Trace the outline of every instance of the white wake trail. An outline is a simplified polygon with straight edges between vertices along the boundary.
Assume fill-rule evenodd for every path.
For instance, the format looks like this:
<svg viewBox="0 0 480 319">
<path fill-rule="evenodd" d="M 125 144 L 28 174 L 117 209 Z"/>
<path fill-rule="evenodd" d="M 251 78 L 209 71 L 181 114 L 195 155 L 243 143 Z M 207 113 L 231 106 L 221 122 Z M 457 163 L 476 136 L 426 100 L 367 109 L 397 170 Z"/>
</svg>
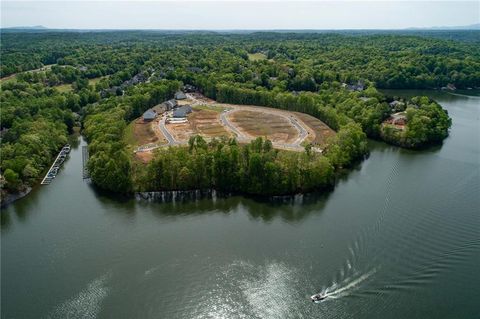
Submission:
<svg viewBox="0 0 480 319">
<path fill-rule="evenodd" d="M 372 275 L 376 272 L 374 268 L 373 270 L 353 280 L 348 279 L 343 282 L 339 284 L 335 283 L 329 287 L 325 289 L 325 295 L 329 298 L 335 299 L 346 296 L 352 290 L 357 288 Z"/>
</svg>

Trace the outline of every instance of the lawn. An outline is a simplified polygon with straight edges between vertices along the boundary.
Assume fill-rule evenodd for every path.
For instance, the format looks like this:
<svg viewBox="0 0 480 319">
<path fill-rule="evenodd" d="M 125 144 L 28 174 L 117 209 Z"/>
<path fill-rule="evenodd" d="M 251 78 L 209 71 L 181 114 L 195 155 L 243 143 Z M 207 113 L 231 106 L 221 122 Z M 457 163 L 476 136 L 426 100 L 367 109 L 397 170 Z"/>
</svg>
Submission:
<svg viewBox="0 0 480 319">
<path fill-rule="evenodd" d="M 128 146 L 134 147 L 148 144 L 161 142 L 162 143 L 167 142 L 163 139 L 159 139 L 153 128 L 153 127 L 157 122 L 145 122 L 140 118 L 135 120 L 128 124 L 125 130 L 123 140 Z"/>
<path fill-rule="evenodd" d="M 102 81 L 102 79 L 107 77 L 108 76 L 104 76 L 100 77 L 89 79 L 89 85 L 92 85 L 93 86 L 100 82 L 101 79 Z"/>
<path fill-rule="evenodd" d="M 201 111 L 199 110 L 211 111 L 219 113 L 224 111 L 227 108 L 223 107 L 214 105 L 196 105 L 192 107 L 195 110 Z"/>
<path fill-rule="evenodd" d="M 128 124 L 124 132 L 124 141 L 127 145 L 131 145 L 133 146 L 137 144 L 137 142 L 134 135 L 134 131 L 135 121 L 132 121 L 132 122 Z"/>
<path fill-rule="evenodd" d="M 73 90 L 73 88 L 71 84 L 60 84 L 62 85 L 57 85 L 53 87 L 56 88 L 59 92 L 64 93 L 69 92 Z"/>
<path fill-rule="evenodd" d="M 248 59 L 251 61 L 258 61 L 267 59 L 267 56 L 265 54 L 261 53 L 248 53 Z"/>
</svg>

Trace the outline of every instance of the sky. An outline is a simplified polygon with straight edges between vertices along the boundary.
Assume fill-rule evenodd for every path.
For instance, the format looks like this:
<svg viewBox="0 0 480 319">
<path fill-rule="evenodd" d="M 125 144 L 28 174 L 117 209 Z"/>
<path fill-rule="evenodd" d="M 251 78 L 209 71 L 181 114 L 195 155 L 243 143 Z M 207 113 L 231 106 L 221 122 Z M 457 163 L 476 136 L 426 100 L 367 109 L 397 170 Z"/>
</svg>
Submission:
<svg viewBox="0 0 480 319">
<path fill-rule="evenodd" d="M 414 27 L 419 28 L 441 26 L 462 26 L 480 23 L 480 1 L 312 1 L 194 1 L 97 1 L 71 0 L 43 1 L 1 0 L 1 27 L 30 26 L 40 25 L 50 28 L 85 29 L 156 29 L 231 30 L 286 29 L 400 29 Z"/>
</svg>

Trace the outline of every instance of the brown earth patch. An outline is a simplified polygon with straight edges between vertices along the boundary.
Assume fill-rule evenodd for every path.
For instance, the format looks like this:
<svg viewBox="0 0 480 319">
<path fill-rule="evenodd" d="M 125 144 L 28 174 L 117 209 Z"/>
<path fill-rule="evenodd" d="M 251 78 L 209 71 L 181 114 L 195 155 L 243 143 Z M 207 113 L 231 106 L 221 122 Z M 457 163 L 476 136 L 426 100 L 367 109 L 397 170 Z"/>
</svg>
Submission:
<svg viewBox="0 0 480 319">
<path fill-rule="evenodd" d="M 310 115 L 297 112 L 293 113 L 307 126 L 313 131 L 314 135 L 310 134 L 307 138 L 307 141 L 313 144 L 317 145 L 322 146 L 326 145 L 328 139 L 336 134 L 334 130 L 333 130 L 320 120 Z"/>
<path fill-rule="evenodd" d="M 191 135 L 199 135 L 210 138 L 224 136 L 230 136 L 230 133 L 226 131 L 224 127 L 220 124 L 219 113 L 214 111 L 202 109 L 200 110 L 195 110 L 190 114 L 188 116 L 188 122 L 175 124 L 171 123 L 167 124 L 167 127 L 176 140 L 182 142 L 188 141 Z"/>
<path fill-rule="evenodd" d="M 158 119 L 148 122 L 142 121 L 144 120 L 140 118 L 135 121 L 133 130 L 133 134 L 137 145 L 142 145 L 152 143 L 161 143 L 166 141 L 161 132 L 158 128 Z"/>
<path fill-rule="evenodd" d="M 147 151 L 149 152 L 139 152 L 135 153 L 135 158 L 141 162 L 145 164 L 152 160 L 153 158 L 153 152 L 151 151 Z"/>
<path fill-rule="evenodd" d="M 255 138 L 259 136 L 266 137 L 275 143 L 290 143 L 294 141 L 298 138 L 298 131 L 288 119 L 273 113 L 268 113 L 259 111 L 243 110 L 238 110 L 227 115 L 230 121 L 241 131 L 246 134 Z"/>
</svg>

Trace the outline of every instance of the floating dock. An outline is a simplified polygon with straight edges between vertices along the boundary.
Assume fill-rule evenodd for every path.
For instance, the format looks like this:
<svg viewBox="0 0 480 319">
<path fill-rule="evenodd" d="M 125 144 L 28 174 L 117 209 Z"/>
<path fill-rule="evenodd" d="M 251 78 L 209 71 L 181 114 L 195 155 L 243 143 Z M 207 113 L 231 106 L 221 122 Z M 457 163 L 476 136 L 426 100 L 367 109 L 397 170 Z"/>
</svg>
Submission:
<svg viewBox="0 0 480 319">
<path fill-rule="evenodd" d="M 70 152 L 71 148 L 69 144 L 66 144 L 62 149 L 57 156 L 54 162 L 48 171 L 41 183 L 41 185 L 49 185 L 57 175 L 60 168 L 63 164 L 66 158 Z"/>
</svg>

